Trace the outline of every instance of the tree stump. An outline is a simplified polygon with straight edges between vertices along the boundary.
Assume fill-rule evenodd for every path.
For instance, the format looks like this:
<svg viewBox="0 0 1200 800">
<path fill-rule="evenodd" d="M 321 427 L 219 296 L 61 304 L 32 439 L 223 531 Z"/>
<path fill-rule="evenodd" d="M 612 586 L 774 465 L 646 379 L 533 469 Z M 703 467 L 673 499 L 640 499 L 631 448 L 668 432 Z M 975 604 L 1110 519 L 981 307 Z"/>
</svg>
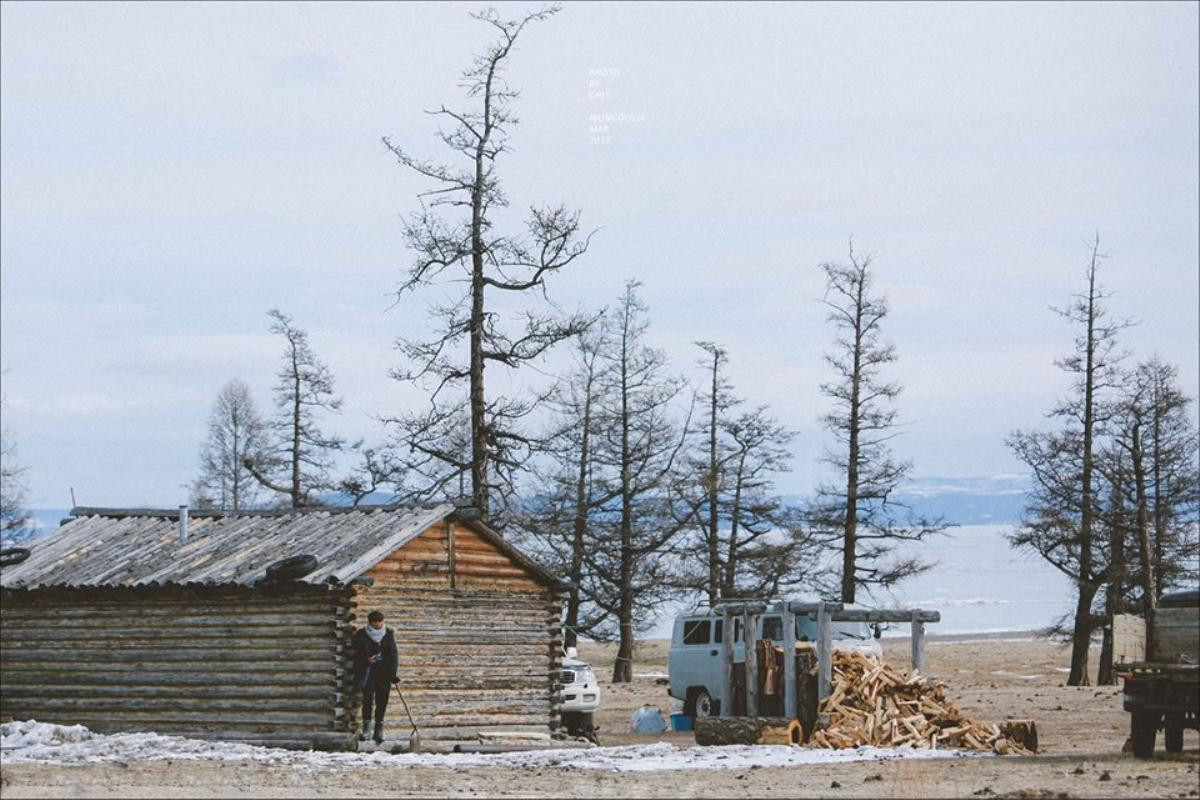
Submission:
<svg viewBox="0 0 1200 800">
<path fill-rule="evenodd" d="M 1004 737 L 1032 752 L 1037 752 L 1038 746 L 1038 736 L 1036 724 L 1033 720 L 1009 720 L 999 726 L 1001 732 Z"/>
<path fill-rule="evenodd" d="M 799 744 L 802 740 L 802 730 L 798 720 L 776 717 L 700 717 L 695 720 L 695 737 L 697 744 L 704 746 L 745 744 Z"/>
</svg>

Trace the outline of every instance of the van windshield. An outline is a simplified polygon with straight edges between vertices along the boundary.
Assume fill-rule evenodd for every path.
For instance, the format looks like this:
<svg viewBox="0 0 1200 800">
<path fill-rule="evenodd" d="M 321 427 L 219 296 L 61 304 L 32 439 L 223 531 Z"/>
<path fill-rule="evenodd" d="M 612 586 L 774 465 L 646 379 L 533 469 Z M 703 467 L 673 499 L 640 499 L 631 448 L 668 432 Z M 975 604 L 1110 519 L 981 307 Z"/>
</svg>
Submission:
<svg viewBox="0 0 1200 800">
<path fill-rule="evenodd" d="M 831 638 L 836 639 L 848 639 L 865 640 L 871 638 L 872 634 L 868 625 L 862 622 L 834 621 L 831 625 Z M 802 641 L 816 641 L 818 637 L 817 624 L 816 620 L 802 616 L 798 616 L 796 621 L 797 631 L 797 640 Z"/>
</svg>

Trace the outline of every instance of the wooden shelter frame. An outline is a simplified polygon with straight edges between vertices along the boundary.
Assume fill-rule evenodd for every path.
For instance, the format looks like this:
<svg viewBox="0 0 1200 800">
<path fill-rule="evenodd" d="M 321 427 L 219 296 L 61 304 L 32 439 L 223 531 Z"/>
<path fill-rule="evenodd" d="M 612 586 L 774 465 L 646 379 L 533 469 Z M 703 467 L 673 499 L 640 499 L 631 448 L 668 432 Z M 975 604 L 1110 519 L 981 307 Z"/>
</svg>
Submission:
<svg viewBox="0 0 1200 800">
<path fill-rule="evenodd" d="M 718 603 L 712 609 L 722 621 L 723 628 L 721 656 L 723 664 L 721 717 L 731 717 L 733 712 L 734 674 L 734 621 L 740 619 L 745 656 L 746 715 L 753 717 L 759 714 L 757 653 L 753 643 L 752 632 L 756 631 L 758 618 L 766 613 L 780 613 L 783 619 L 784 653 L 784 717 L 795 719 L 799 716 L 795 650 L 797 617 L 804 616 L 816 620 L 818 631 L 816 645 L 818 661 L 818 707 L 832 692 L 832 622 L 847 621 L 873 623 L 908 623 L 911 627 L 911 658 L 914 672 L 924 673 L 925 665 L 924 644 L 925 624 L 940 622 L 940 612 L 920 609 L 867 609 L 847 608 L 840 602 L 783 600 L 772 603 L 761 600 L 731 600 Z"/>
</svg>

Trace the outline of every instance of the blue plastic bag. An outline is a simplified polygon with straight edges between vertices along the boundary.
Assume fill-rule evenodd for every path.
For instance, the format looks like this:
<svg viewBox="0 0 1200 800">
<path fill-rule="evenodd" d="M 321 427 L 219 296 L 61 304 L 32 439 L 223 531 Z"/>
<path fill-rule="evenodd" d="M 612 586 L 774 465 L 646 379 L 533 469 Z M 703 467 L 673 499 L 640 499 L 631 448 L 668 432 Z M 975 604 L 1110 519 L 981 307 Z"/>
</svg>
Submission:
<svg viewBox="0 0 1200 800">
<path fill-rule="evenodd" d="M 666 731 L 666 725 L 661 709 L 648 705 L 644 705 L 634 713 L 631 723 L 631 730 L 640 733 L 660 733 Z"/>
</svg>

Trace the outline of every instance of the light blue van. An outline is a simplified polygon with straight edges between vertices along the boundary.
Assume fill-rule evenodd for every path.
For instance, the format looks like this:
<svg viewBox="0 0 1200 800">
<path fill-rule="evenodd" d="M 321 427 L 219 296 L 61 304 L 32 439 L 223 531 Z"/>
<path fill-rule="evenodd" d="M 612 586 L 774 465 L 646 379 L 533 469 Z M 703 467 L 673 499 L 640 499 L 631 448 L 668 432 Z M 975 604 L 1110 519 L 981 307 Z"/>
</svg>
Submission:
<svg viewBox="0 0 1200 800">
<path fill-rule="evenodd" d="M 674 622 L 671 644 L 668 653 L 669 695 L 683 702 L 685 715 L 694 716 L 715 716 L 719 714 L 723 674 L 721 656 L 724 620 L 720 617 L 704 610 L 677 616 Z M 882 653 L 879 643 L 872 636 L 871 627 L 865 623 L 833 621 L 832 626 L 832 645 L 834 650 L 856 650 L 880 657 Z M 757 638 L 769 638 L 779 645 L 784 641 L 782 614 L 767 611 L 758 618 Z M 817 637 L 817 622 L 805 616 L 796 616 L 796 641 L 815 641 Z M 745 662 L 745 647 L 742 641 L 741 618 L 734 619 L 734 662 Z"/>
</svg>

